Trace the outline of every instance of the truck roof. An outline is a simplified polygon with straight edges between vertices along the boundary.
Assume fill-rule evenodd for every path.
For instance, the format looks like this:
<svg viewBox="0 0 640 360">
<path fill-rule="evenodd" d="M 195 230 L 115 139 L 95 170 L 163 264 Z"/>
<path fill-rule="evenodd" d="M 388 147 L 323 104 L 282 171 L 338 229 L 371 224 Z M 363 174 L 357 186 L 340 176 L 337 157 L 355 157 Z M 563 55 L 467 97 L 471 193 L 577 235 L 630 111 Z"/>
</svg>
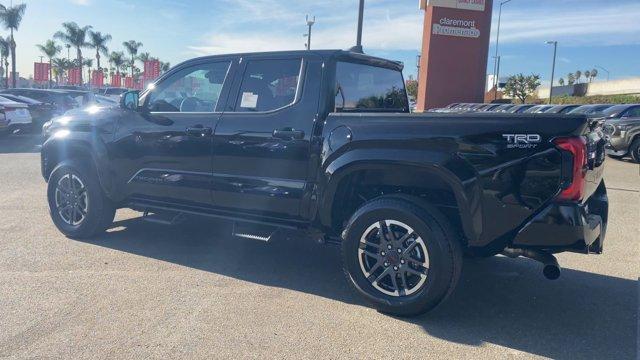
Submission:
<svg viewBox="0 0 640 360">
<path fill-rule="evenodd" d="M 346 50 L 334 49 L 327 49 L 323 50 L 293 50 L 281 51 L 259 52 L 252 52 L 225 54 L 203 56 L 185 61 L 177 66 L 197 60 L 232 57 L 253 56 L 273 56 L 282 55 L 286 56 L 295 55 L 313 54 L 321 57 L 327 60 L 332 59 L 362 62 L 378 66 L 390 68 L 395 70 L 402 71 L 404 67 L 403 63 L 399 61 L 395 61 L 369 55 Z"/>
</svg>

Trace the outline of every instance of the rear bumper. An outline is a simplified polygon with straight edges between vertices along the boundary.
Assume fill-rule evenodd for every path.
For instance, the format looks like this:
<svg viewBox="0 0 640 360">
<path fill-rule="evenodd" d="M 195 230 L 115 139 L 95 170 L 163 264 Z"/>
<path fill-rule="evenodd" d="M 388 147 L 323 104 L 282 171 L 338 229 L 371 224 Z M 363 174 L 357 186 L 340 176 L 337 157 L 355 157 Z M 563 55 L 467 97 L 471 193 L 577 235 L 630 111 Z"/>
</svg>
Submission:
<svg viewBox="0 0 640 360">
<path fill-rule="evenodd" d="M 602 253 L 608 218 L 608 200 L 605 185 L 602 181 L 594 194 L 585 203 L 553 203 L 549 205 L 532 218 L 518 233 L 513 240 L 513 247 L 538 248 L 553 252 L 571 251 L 581 253 Z"/>
</svg>

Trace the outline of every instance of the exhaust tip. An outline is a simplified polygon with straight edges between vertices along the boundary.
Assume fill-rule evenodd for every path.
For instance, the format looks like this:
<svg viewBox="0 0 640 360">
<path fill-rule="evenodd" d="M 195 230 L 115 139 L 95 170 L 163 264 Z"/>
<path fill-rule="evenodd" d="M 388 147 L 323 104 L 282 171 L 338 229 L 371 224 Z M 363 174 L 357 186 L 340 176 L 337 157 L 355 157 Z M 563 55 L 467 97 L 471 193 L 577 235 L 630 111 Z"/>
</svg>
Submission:
<svg viewBox="0 0 640 360">
<path fill-rule="evenodd" d="M 543 274 L 547 279 L 551 280 L 555 280 L 559 278 L 561 273 L 560 267 L 555 265 L 549 264 L 544 266 L 543 270 Z"/>
</svg>

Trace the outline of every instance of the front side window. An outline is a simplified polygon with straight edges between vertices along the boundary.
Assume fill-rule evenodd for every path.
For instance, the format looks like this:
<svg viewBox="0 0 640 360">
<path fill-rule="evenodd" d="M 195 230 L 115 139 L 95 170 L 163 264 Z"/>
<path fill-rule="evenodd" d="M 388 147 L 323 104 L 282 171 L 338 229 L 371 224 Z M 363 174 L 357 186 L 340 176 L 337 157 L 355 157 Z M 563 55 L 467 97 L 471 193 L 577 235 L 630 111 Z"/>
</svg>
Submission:
<svg viewBox="0 0 640 360">
<path fill-rule="evenodd" d="M 301 59 L 268 59 L 266 60 L 252 60 L 248 61 L 242 81 L 241 89 L 236 100 L 235 112 L 261 112 L 275 110 L 290 105 L 295 101 L 296 97 L 302 61 Z"/>
<path fill-rule="evenodd" d="M 622 115 L 625 117 L 640 117 L 640 107 L 634 107 L 630 109 L 624 114 Z"/>
<path fill-rule="evenodd" d="M 216 107 L 225 81 L 230 64 L 230 62 L 219 62 L 205 63 L 186 68 L 177 72 L 157 85 L 155 89 L 149 94 L 150 97 L 147 103 L 149 110 L 153 112 L 215 112 Z"/>
<path fill-rule="evenodd" d="M 338 62 L 336 77 L 337 84 L 335 101 L 336 111 L 367 111 L 406 111 L 409 107 L 401 72 L 395 70 L 367 65 L 343 62 Z"/>
</svg>

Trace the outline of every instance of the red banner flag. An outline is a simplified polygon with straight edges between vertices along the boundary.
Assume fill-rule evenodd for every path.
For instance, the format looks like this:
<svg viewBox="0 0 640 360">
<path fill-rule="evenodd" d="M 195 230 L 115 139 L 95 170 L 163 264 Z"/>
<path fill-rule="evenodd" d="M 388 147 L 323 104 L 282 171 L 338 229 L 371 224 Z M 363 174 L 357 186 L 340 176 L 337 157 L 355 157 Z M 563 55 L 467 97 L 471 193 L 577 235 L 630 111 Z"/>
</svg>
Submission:
<svg viewBox="0 0 640 360">
<path fill-rule="evenodd" d="M 68 83 L 72 85 L 82 85 L 81 82 L 81 69 L 79 68 L 72 68 L 68 70 Z"/>
<path fill-rule="evenodd" d="M 150 60 L 144 62 L 144 79 L 150 81 L 156 79 L 160 74 L 160 61 L 158 60 Z"/>
<path fill-rule="evenodd" d="M 44 82 L 49 80 L 49 63 L 36 63 L 38 62 L 34 63 L 34 81 L 39 82 Z"/>
<path fill-rule="evenodd" d="M 111 76 L 111 86 L 114 87 L 121 87 L 121 75 L 117 74 L 115 74 Z"/>
<path fill-rule="evenodd" d="M 126 76 L 124 80 L 124 87 L 129 88 L 127 89 L 132 89 L 133 87 L 133 78 L 130 76 Z"/>
<path fill-rule="evenodd" d="M 104 75 L 102 71 L 100 71 L 94 70 L 92 73 L 91 85 L 95 87 L 102 87 L 104 84 Z"/>
</svg>

